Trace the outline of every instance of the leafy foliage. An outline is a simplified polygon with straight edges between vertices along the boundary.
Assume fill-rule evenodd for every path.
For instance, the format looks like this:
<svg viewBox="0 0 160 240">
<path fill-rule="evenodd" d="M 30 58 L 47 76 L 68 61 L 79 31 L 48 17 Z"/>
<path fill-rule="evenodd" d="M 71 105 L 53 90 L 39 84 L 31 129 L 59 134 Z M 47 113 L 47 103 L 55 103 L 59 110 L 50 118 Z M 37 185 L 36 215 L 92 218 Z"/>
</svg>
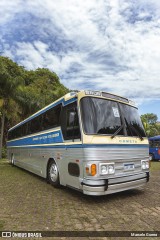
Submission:
<svg viewBox="0 0 160 240">
<path fill-rule="evenodd" d="M 53 72 L 48 69 L 43 68 L 39 68 L 34 71 L 28 71 L 21 66 L 9 59 L 10 58 L 0 56 L 0 115 L 1 121 L 0 156 L 1 159 L 2 147 L 2 142 L 5 143 L 8 128 L 14 125 L 25 118 L 67 93 L 69 91 L 64 85 L 60 83 L 59 77 Z M 3 133 L 5 137 L 3 142 Z"/>
<path fill-rule="evenodd" d="M 38 110 L 49 104 L 65 94 L 69 91 L 68 89 L 63 86 L 60 82 L 58 77 L 55 73 L 51 72 L 47 69 L 42 68 L 42 69 L 38 68 L 37 70 L 33 71 L 28 71 L 25 75 L 25 86 L 21 89 L 19 99 L 19 103 L 23 109 L 22 113 L 22 117 L 25 118 L 33 113 Z"/>
<path fill-rule="evenodd" d="M 160 126 L 157 121 L 158 119 L 157 115 L 152 113 L 146 113 L 148 114 L 141 115 L 141 119 L 147 135 L 149 137 L 157 135 L 160 135 Z"/>
<path fill-rule="evenodd" d="M 157 115 L 152 113 L 148 113 L 141 116 L 142 121 L 144 121 L 148 123 L 149 124 L 156 124 L 156 123 L 158 119 Z"/>
<path fill-rule="evenodd" d="M 12 109 L 18 109 L 17 104 L 16 102 L 18 93 L 18 89 L 21 84 L 23 84 L 23 76 L 24 68 L 19 66 L 11 60 L 9 58 L 1 57 L 0 58 L 0 105 L 1 123 L 1 127 L 0 146 L 0 159 L 2 155 L 3 136 L 6 131 L 5 124 L 5 120 L 8 119 L 12 119 L 12 115 L 10 111 Z M 16 113 L 14 110 L 14 114 Z"/>
</svg>

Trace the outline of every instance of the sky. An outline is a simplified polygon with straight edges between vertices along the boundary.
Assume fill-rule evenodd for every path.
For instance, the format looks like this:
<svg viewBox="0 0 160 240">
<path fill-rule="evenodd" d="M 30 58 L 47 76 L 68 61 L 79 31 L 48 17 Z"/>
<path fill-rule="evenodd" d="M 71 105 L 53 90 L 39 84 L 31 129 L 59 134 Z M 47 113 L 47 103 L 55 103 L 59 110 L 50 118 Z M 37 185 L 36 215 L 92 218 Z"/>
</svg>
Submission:
<svg viewBox="0 0 160 240">
<path fill-rule="evenodd" d="M 0 54 L 8 57 L 15 61 L 29 70 L 40 68 L 47 68 L 57 73 L 62 83 L 70 89 L 82 90 L 82 89 L 106 91 L 126 97 L 135 101 L 139 109 L 140 114 L 151 113 L 157 114 L 160 121 L 160 2 L 157 0 L 87 0 L 17 0 L 12 1 L 8 0 L 0 0 Z"/>
</svg>

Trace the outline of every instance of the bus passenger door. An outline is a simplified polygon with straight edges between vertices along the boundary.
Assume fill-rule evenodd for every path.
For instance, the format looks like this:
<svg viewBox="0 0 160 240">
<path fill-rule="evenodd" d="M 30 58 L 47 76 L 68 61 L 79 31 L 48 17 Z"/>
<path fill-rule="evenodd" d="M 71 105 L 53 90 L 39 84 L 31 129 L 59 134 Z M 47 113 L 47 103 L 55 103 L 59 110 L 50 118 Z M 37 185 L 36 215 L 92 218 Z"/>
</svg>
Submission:
<svg viewBox="0 0 160 240">
<path fill-rule="evenodd" d="M 76 103 L 73 103 L 63 107 L 61 119 L 61 123 L 63 136 L 65 144 L 65 148 L 62 159 L 61 168 L 60 178 L 63 183 L 61 184 L 70 186 L 74 188 L 78 188 L 79 190 L 80 184 L 80 178 L 82 174 L 82 161 L 81 163 L 82 155 L 82 145 L 80 131 L 78 113 Z"/>
</svg>

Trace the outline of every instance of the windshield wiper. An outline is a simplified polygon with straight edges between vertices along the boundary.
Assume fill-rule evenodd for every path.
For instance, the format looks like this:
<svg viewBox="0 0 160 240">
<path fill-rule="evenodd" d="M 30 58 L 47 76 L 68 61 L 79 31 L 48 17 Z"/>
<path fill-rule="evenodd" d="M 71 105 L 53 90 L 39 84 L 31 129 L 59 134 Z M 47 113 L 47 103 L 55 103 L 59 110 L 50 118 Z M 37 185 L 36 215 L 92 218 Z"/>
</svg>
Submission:
<svg viewBox="0 0 160 240">
<path fill-rule="evenodd" d="M 123 129 L 124 125 L 123 123 L 111 137 L 112 139 Z"/>
<path fill-rule="evenodd" d="M 127 125 L 133 129 L 133 130 L 137 135 L 137 137 L 138 135 L 141 140 L 142 142 L 143 138 L 139 132 L 133 125 L 129 124 Z"/>
<path fill-rule="evenodd" d="M 126 124 L 125 123 L 120 126 L 117 130 L 111 137 L 112 139 L 124 128 L 122 127 L 126 127 L 126 125 L 135 132 L 140 139 L 143 140 L 144 139 L 137 129 L 132 125 L 130 123 L 129 125 L 126 119 L 125 120 Z"/>
<path fill-rule="evenodd" d="M 132 124 L 128 124 L 127 119 L 126 121 L 126 117 L 125 119 L 126 125 L 136 133 L 137 135 L 141 140 L 142 142 L 143 138 L 139 132 Z M 132 132 L 132 131 L 131 130 L 131 132 Z"/>
</svg>

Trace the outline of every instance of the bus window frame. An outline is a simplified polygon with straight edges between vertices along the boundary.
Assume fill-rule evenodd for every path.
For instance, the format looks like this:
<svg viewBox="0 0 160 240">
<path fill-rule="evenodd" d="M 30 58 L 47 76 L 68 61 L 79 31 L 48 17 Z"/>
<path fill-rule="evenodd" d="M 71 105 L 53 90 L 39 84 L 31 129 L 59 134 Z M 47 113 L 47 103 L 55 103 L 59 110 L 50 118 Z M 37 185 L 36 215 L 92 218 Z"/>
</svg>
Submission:
<svg viewBox="0 0 160 240">
<path fill-rule="evenodd" d="M 62 108 L 60 120 L 62 132 L 64 140 L 65 141 L 70 141 L 74 142 L 76 139 L 81 140 L 81 136 L 82 136 L 81 132 L 80 123 L 80 119 L 78 111 L 77 101 L 72 103 L 71 103 L 63 107 Z M 75 122 L 75 118 L 74 118 L 73 127 L 72 131 L 74 132 L 72 136 L 70 137 L 69 135 L 67 138 L 67 122 L 68 118 L 67 113 L 72 109 L 74 109 L 73 113 L 74 112 L 76 113 L 74 117 L 76 116 L 77 116 L 78 120 L 77 118 L 79 130 L 79 135 L 77 135 L 75 136 L 74 126 Z"/>
</svg>

